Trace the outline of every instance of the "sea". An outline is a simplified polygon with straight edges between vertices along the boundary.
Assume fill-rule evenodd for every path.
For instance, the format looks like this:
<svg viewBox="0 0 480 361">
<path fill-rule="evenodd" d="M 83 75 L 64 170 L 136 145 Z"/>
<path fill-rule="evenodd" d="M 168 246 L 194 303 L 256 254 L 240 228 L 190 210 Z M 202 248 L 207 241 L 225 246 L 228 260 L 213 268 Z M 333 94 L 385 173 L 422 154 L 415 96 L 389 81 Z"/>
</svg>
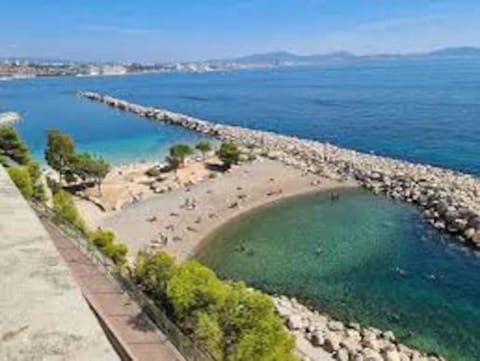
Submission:
<svg viewBox="0 0 480 361">
<path fill-rule="evenodd" d="M 114 163 L 124 163 L 143 160 L 162 160 L 170 146 L 179 142 L 193 144 L 206 137 L 187 130 L 149 120 L 85 100 L 77 95 L 78 90 L 96 91 L 142 104 L 160 107 L 213 121 L 271 131 L 322 141 L 365 152 L 430 164 L 480 176 L 480 58 L 394 60 L 316 67 L 294 67 L 230 72 L 149 74 L 102 77 L 56 77 L 0 81 L 0 111 L 18 111 L 24 119 L 16 126 L 36 157 L 42 161 L 46 130 L 56 128 L 71 134 L 80 150 L 89 151 Z M 379 327 L 393 329 L 403 342 L 460 361 L 479 361 L 480 355 L 480 254 L 439 233 L 423 221 L 417 208 L 358 190 L 341 192 L 341 199 L 332 205 L 328 194 L 311 195 L 290 200 L 259 209 L 230 223 L 215 234 L 197 257 L 225 277 L 242 280 L 270 292 L 292 295 L 343 320 L 353 320 Z M 238 243 L 246 244 L 253 252 L 238 254 Z"/>
</svg>

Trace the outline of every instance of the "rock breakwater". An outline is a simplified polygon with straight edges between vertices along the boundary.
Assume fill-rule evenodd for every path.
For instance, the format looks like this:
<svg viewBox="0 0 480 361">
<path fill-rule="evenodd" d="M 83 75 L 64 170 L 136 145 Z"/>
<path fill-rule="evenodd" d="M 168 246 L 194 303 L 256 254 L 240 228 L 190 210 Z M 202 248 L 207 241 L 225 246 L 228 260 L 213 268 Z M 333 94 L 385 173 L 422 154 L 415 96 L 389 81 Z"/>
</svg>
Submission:
<svg viewBox="0 0 480 361">
<path fill-rule="evenodd" d="M 93 92 L 79 92 L 81 96 L 91 100 L 103 103 L 111 107 L 134 113 L 140 116 L 165 122 L 225 140 L 231 140 L 242 146 L 251 154 L 260 154 L 272 159 L 276 159 L 302 170 L 337 180 L 354 179 L 377 194 L 382 193 L 397 200 L 413 203 L 422 208 L 427 219 L 435 228 L 456 235 L 459 240 L 480 249 L 480 180 L 470 175 L 431 166 L 364 153 L 342 148 L 326 143 L 252 129 L 215 123 L 162 109 L 140 105 L 106 95 Z"/>
<path fill-rule="evenodd" d="M 297 336 L 297 344 L 303 344 L 302 340 L 307 340 L 315 349 L 325 351 L 338 361 L 441 361 L 446 359 L 440 357 L 430 356 L 399 343 L 392 331 L 384 331 L 370 327 L 365 328 L 355 323 L 344 324 L 318 312 L 310 310 L 295 300 L 283 297 L 273 298 L 277 309 L 284 320 L 286 327 Z M 308 356 L 304 356 L 304 360 L 315 358 L 316 352 L 310 352 Z"/>
</svg>

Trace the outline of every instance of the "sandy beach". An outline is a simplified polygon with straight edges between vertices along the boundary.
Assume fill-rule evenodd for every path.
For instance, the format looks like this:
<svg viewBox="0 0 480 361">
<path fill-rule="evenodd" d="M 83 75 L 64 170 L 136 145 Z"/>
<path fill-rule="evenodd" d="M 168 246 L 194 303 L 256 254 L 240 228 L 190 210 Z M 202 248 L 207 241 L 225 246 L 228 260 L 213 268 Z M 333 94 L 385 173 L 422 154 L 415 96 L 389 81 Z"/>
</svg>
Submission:
<svg viewBox="0 0 480 361">
<path fill-rule="evenodd" d="M 229 220 L 254 208 L 285 198 L 306 193 L 345 187 L 353 187 L 357 185 L 354 181 L 340 182 L 306 173 L 277 161 L 260 158 L 254 161 L 235 167 L 226 173 L 213 178 L 208 177 L 192 185 L 184 186 L 161 194 L 157 194 L 129 205 L 117 211 L 104 214 L 93 221 L 95 225 L 115 231 L 119 239 L 126 243 L 129 247 L 131 258 L 141 249 L 165 250 L 180 260 L 184 260 L 194 254 L 196 248 L 210 233 Z"/>
</svg>

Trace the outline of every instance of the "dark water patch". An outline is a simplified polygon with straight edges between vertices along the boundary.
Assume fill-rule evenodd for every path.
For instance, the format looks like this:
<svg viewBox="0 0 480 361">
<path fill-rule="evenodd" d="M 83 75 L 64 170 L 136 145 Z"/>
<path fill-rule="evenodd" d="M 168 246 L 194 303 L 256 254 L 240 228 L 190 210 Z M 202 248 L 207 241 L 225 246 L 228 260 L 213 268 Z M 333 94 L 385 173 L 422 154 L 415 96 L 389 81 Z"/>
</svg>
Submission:
<svg viewBox="0 0 480 361">
<path fill-rule="evenodd" d="M 205 97 L 197 96 L 179 95 L 178 98 L 180 99 L 196 101 L 201 102 L 205 102 L 209 101 L 209 98 Z"/>
<path fill-rule="evenodd" d="M 434 230 L 423 221 L 415 208 L 360 191 L 343 192 L 340 200 L 332 203 L 328 193 L 294 199 L 252 212 L 220 229 L 200 253 L 199 258 L 225 277 L 244 280 L 270 292 L 296 296 L 342 320 L 351 320 L 385 329 L 392 329 L 407 344 L 460 361 L 479 361 L 480 355 L 480 260 L 474 252 L 460 246 L 457 241 Z"/>
</svg>

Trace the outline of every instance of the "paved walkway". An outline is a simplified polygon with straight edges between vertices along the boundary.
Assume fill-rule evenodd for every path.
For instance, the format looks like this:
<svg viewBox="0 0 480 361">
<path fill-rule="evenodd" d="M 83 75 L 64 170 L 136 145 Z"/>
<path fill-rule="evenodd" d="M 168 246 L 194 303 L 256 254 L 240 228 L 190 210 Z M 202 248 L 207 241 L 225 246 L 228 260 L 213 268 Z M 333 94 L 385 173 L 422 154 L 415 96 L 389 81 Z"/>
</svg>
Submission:
<svg viewBox="0 0 480 361">
<path fill-rule="evenodd" d="M 53 240 L 58 250 L 71 270 L 81 289 L 84 296 L 100 318 L 131 359 L 135 361 L 185 361 L 167 338 L 149 323 L 136 304 L 117 284 L 106 277 L 84 253 L 56 227 L 46 222 L 45 227 Z"/>
</svg>

